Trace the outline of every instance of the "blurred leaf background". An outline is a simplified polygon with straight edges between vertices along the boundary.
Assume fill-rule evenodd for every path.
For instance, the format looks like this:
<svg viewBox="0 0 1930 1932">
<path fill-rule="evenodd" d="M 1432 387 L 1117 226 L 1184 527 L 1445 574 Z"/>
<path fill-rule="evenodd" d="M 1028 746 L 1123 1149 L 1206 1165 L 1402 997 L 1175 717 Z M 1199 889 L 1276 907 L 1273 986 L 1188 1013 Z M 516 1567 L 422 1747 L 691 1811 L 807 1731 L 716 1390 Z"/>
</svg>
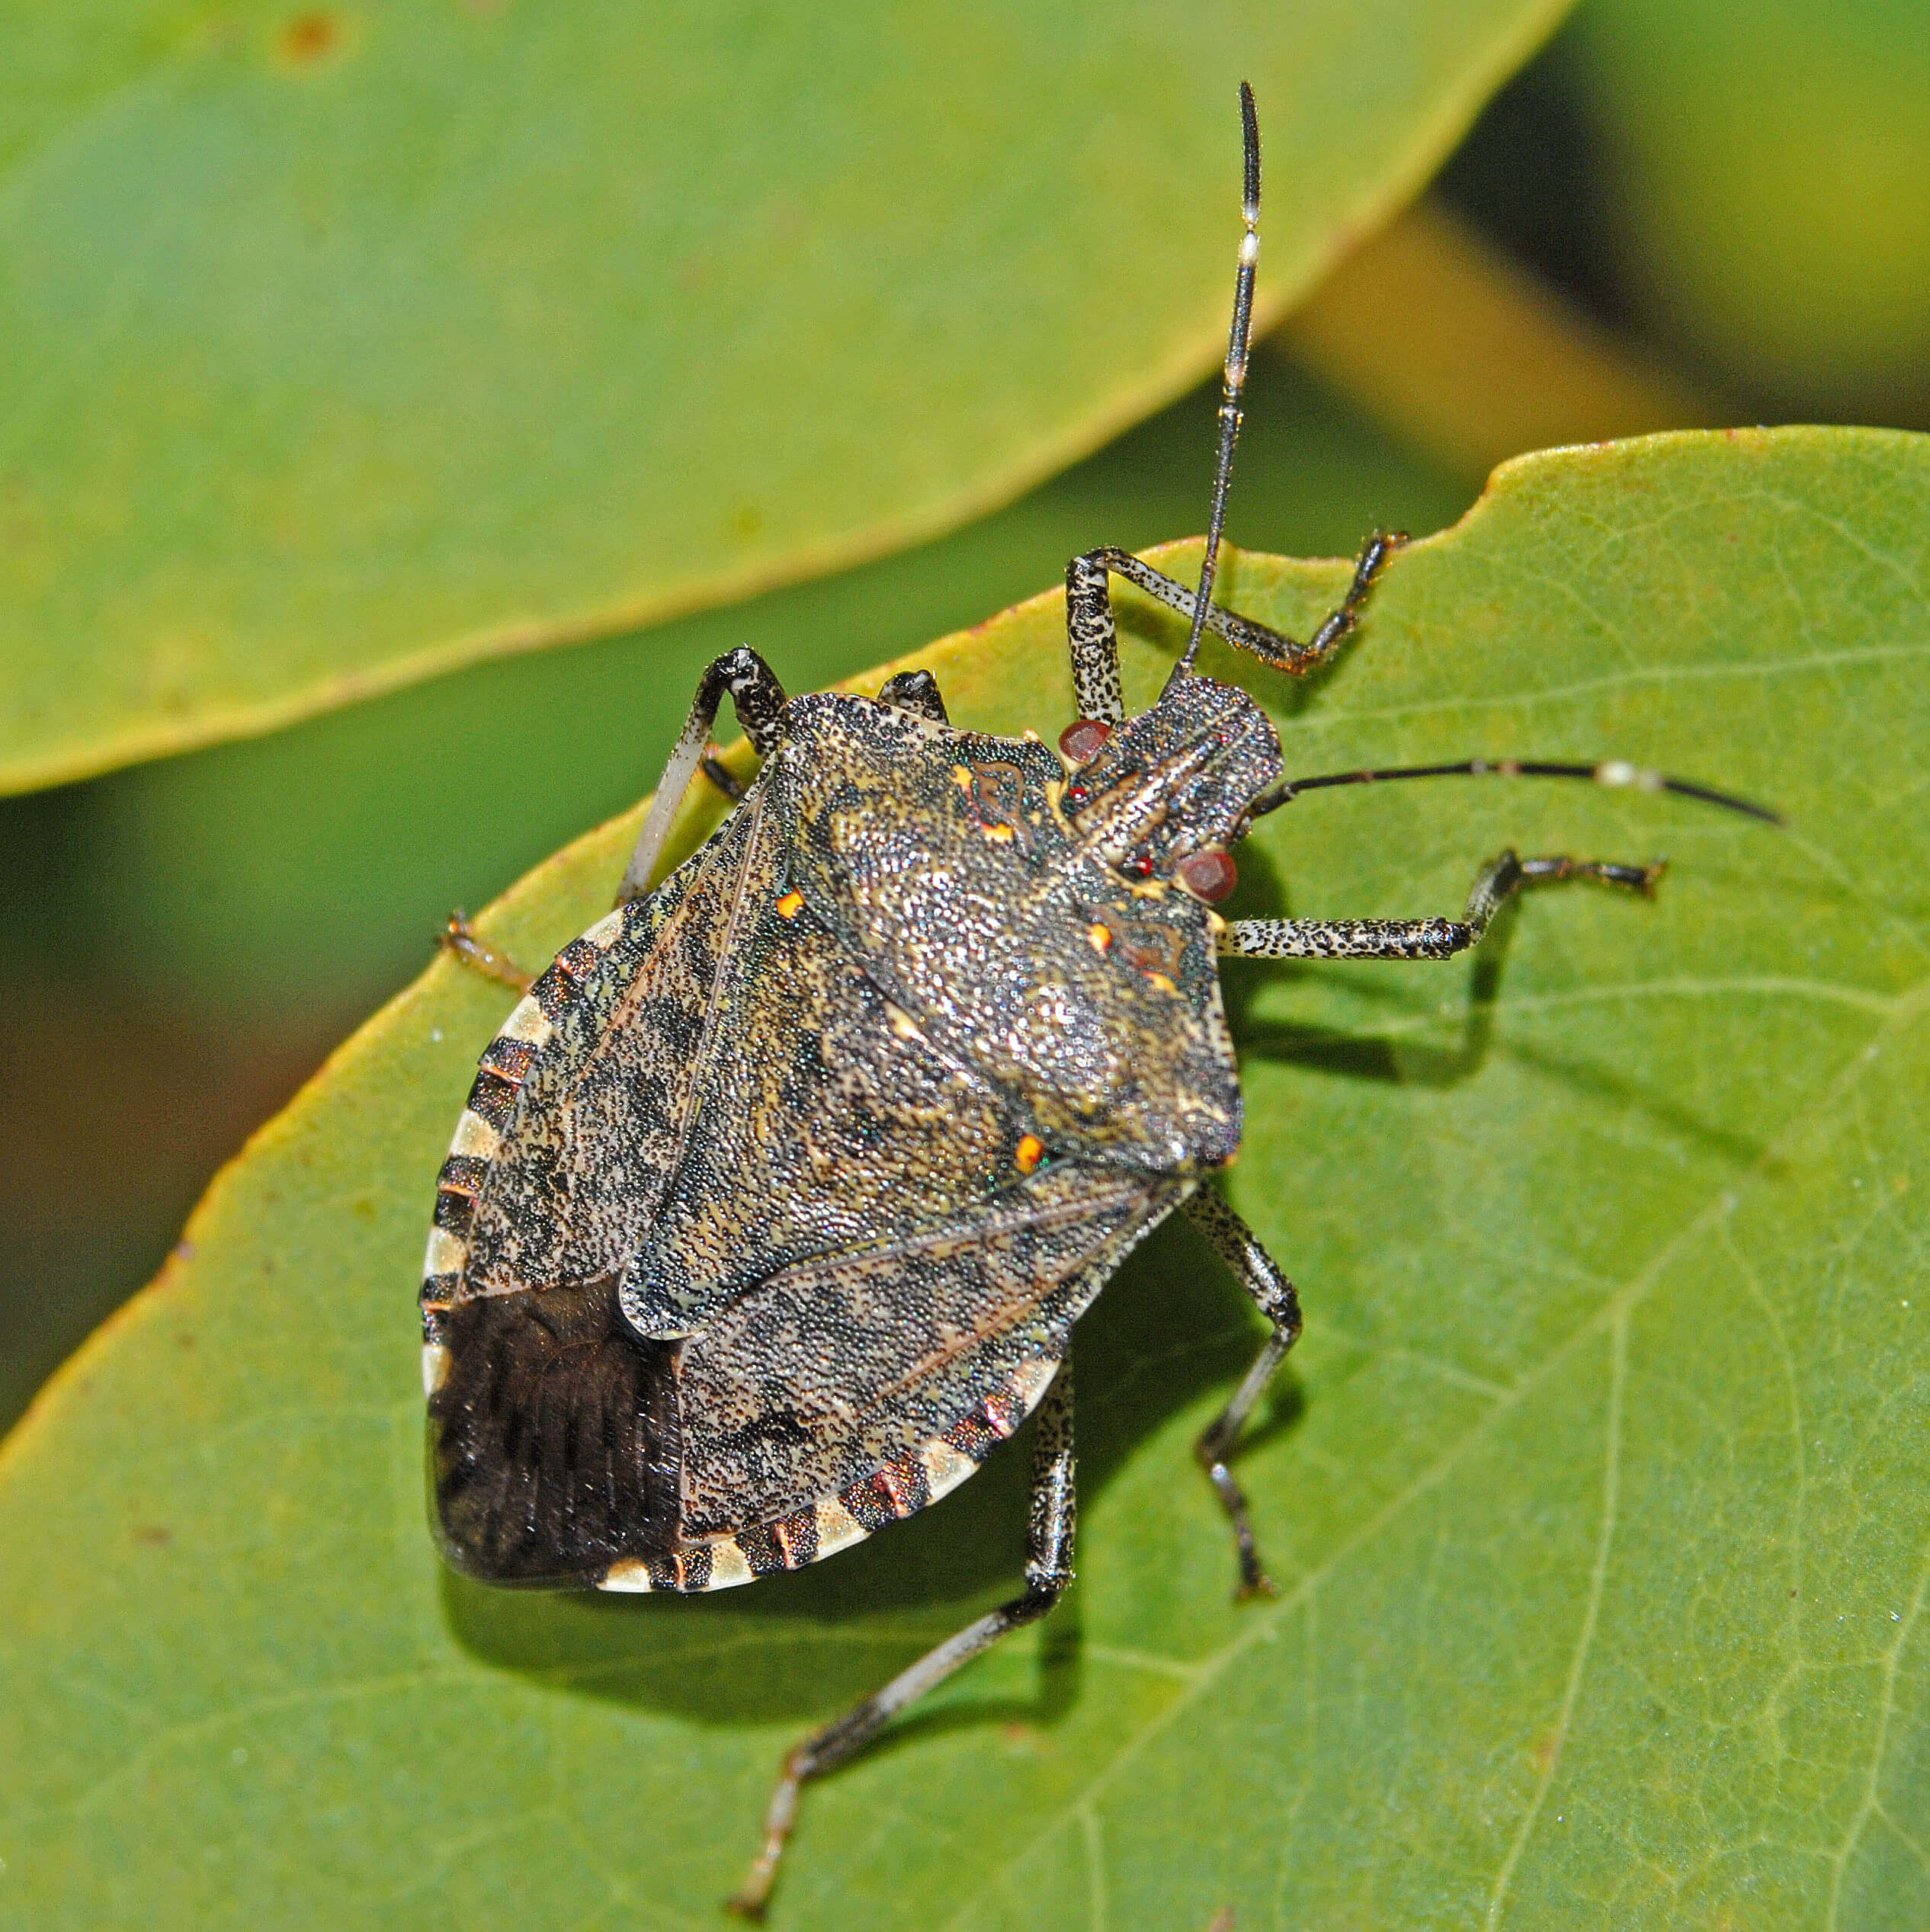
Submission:
<svg viewBox="0 0 1930 1932">
<path fill-rule="evenodd" d="M 800 582 L 637 630 L 585 618 L 590 641 L 486 662 L 273 732 L 0 800 L 0 1056 L 11 1102 L 0 1122 L 0 1418 L 11 1416 L 85 1332 L 153 1271 L 210 1172 L 373 1004 L 413 976 L 447 907 L 487 899 L 547 851 L 645 790 L 700 664 L 718 648 L 748 638 L 804 687 L 896 655 L 1050 583 L 1072 552 L 1103 540 L 1136 547 L 1196 529 L 1204 518 L 1211 388 L 1187 394 L 1011 501 L 908 549 L 890 546 L 971 508 L 959 497 L 878 514 L 848 553 L 891 553 L 839 570 L 787 566 Z M 1520 448 L 1694 423 L 1802 419 L 1930 426 L 1930 13 L 1906 1 L 1589 0 L 1489 104 L 1431 190 L 1402 214 L 1378 211 L 1258 358 L 1230 525 L 1235 542 L 1290 555 L 1349 552 L 1373 522 L 1434 530 L 1471 502 L 1489 465 Z M 1114 267 L 1095 328 L 1131 335 L 1130 288 L 1169 274 L 1180 235 L 1207 248 L 1199 308 L 1166 308 L 1136 394 L 1143 409 L 1210 357 L 1201 321 L 1224 302 L 1225 197 L 1091 239 Z M 189 35 L 277 35 L 286 59 L 325 69 L 412 10 L 329 13 L 147 8 L 156 46 Z M 59 62 L 20 59 L 5 95 L 12 132 L 0 221 L 18 223 L 63 153 L 59 120 L 85 90 Z M 978 459 L 988 502 L 1063 463 L 1078 439 L 1042 448 L 1018 437 L 1000 460 Z M 8 386 L 53 416 L 66 365 L 27 359 L 30 332 L 9 330 Z M 31 556 L 36 510 L 14 481 L 18 450 L 0 453 L 0 553 Z M 91 9 L 14 37 L 24 50 L 63 37 L 70 67 L 107 35 Z M 665 593 L 694 606 L 780 568 L 755 556 Z M 1492 85 L 1548 23 L 1494 30 Z M 859 436 L 915 446 L 917 411 L 858 424 Z M 126 114 L 162 115 L 163 82 L 133 78 Z M 1064 82 L 1096 85 L 1115 48 Z M 1156 91 L 1165 72 L 1113 79 Z M 1293 219 L 1273 204 L 1269 246 Z M 882 463 L 880 502 L 902 482 Z M 932 317 L 896 319 L 913 337 Z"/>
</svg>

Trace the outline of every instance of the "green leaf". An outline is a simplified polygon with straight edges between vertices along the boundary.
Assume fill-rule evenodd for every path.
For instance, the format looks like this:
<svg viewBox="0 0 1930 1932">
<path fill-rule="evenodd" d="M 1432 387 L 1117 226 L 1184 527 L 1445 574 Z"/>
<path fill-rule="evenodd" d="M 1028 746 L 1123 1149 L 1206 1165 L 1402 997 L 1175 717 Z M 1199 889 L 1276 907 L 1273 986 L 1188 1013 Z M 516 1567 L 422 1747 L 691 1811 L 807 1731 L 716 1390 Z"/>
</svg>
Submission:
<svg viewBox="0 0 1930 1932">
<path fill-rule="evenodd" d="M 1188 1450 L 1257 1343 L 1257 1321 L 1183 1227 L 1155 1238 L 1081 1325 L 1081 1581 L 1056 1616 L 963 1673 L 858 1763 L 810 1793 L 774 1916 L 793 1927 L 1154 1927 L 1503 1924 L 1917 1926 L 1930 1916 L 1930 1693 L 1923 1615 L 1930 1578 L 1929 886 L 1920 767 L 1930 715 L 1930 442 L 1884 431 L 1796 431 L 1662 437 L 1523 460 L 1461 525 L 1399 559 L 1340 665 L 1308 689 L 1241 673 L 1276 705 L 1296 771 L 1466 754 L 1633 757 L 1777 803 L 1787 834 L 1674 800 L 1580 787 L 1454 783 L 1312 795 L 1262 826 L 1234 911 L 1338 915 L 1448 912 L 1497 846 L 1675 861 L 1655 903 L 1576 888 L 1537 894 L 1474 959 L 1444 966 L 1228 966 L 1249 1126 L 1229 1190 L 1301 1283 L 1308 1332 L 1242 1466 L 1282 1598 L 1235 1607 L 1229 1540 Z M 741 1869 L 781 1750 L 1014 1585 L 1023 1535 L 1024 1456 L 1007 1451 L 951 1500 L 829 1563 L 712 1600 L 608 1601 L 492 1592 L 443 1574 L 424 1530 L 412 1294 L 433 1174 L 501 994 L 441 963 L 362 1031 L 214 1187 L 170 1270 L 69 1366 L 0 1461 L 1 1913 L 20 1926 L 339 1924 L 708 1927 Z M 963 720 L 1054 730 L 1069 704 L 1055 595 L 924 652 Z M 634 818 L 596 831 L 527 877 L 488 917 L 495 938 L 534 959 L 606 904 Z M 1338 590 L 1341 567 L 1245 556 L 1229 570 L 1232 601 L 1302 630 Z M 1177 642 L 1172 626 L 1134 603 L 1129 690 L 1143 703 Z"/>
<path fill-rule="evenodd" d="M 1188 386 L 1219 353 L 1236 232 L 1237 78 L 1249 73 L 1265 111 L 1271 185 L 1262 312 L 1277 316 L 1354 235 L 1409 194 L 1562 10 L 1557 0 L 1385 0 L 1285 12 L 1241 0 L 1136 12 L 1087 4 L 941 10 L 468 5 L 224 9 L 8 6 L 0 154 L 0 331 L 14 376 L 0 389 L 0 786 L 15 790 L 277 723 L 482 656 L 634 626 L 885 551 L 1007 498 Z"/>
<path fill-rule="evenodd" d="M 781 659 L 790 688 L 818 688 L 977 620 L 1049 582 L 1096 535 L 1137 549 L 1202 523 L 1220 394 L 1207 385 L 1005 508 L 942 539 L 847 572 L 595 645 L 489 662 L 274 733 L 113 774 L 86 792 L 85 856 L 72 867 L 85 896 L 75 915 L 100 946 L 141 960 L 143 979 L 206 1012 L 274 1014 L 323 1008 L 341 1032 L 420 971 L 425 944 L 452 903 L 478 905 L 583 827 L 611 815 L 652 781 L 705 663 L 746 640 Z M 1438 480 L 1276 356 L 1256 355 L 1229 527 L 1231 540 L 1254 549 L 1318 555 L 1357 547 L 1371 517 L 1414 530 L 1439 528 L 1465 509 L 1474 492 Z"/>
</svg>

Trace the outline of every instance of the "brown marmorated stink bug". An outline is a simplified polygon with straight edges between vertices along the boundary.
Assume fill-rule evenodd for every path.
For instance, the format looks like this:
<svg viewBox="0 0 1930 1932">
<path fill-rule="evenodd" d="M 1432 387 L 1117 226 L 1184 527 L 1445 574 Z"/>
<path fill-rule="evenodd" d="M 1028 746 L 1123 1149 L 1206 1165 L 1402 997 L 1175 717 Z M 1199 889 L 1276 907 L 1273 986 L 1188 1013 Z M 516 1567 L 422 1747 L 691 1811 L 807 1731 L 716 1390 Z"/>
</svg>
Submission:
<svg viewBox="0 0 1930 1932">
<path fill-rule="evenodd" d="M 947 1494 L 1038 1407 L 1024 1593 L 968 1626 L 788 1755 L 737 1909 L 761 1913 L 804 1782 L 851 1758 L 899 1710 L 1001 1636 L 1048 1612 L 1071 1580 L 1075 1510 L 1070 1330 L 1131 1249 L 1175 1208 L 1191 1217 L 1270 1324 L 1256 1360 L 1197 1448 L 1233 1530 L 1242 1593 L 1269 1589 L 1229 1455 L 1301 1325 L 1294 1286 L 1209 1182 L 1240 1145 L 1242 1095 L 1217 977 L 1220 957 L 1441 960 L 1472 947 L 1511 894 L 1543 880 L 1583 877 L 1649 892 L 1659 869 L 1503 853 L 1481 871 L 1460 920 L 1221 920 L 1237 844 L 1255 819 L 1316 787 L 1448 774 L 1549 776 L 1668 790 L 1771 818 L 1759 808 L 1623 764 L 1464 763 L 1286 780 L 1275 728 L 1249 696 L 1192 669 L 1204 628 L 1282 672 L 1304 673 L 1334 653 L 1399 538 L 1375 535 L 1341 604 L 1304 645 L 1210 603 L 1246 364 L 1258 236 L 1259 152 L 1252 96 L 1244 86 L 1245 217 L 1208 535 L 1197 591 L 1111 548 L 1076 558 L 1067 569 L 1068 639 L 1079 716 L 1051 748 L 954 729 L 928 673 L 893 676 L 875 697 L 787 694 L 759 655 L 739 648 L 706 671 L 611 912 L 530 983 L 452 921 L 451 946 L 527 992 L 487 1049 L 441 1174 L 422 1296 L 434 1517 L 450 1562 L 495 1584 L 695 1593 L 735 1586 L 827 1557 Z M 1191 617 L 1191 636 L 1154 706 L 1129 720 L 1122 703 L 1109 572 Z M 652 889 L 649 882 L 681 798 L 701 767 L 737 798 L 733 812 L 698 852 Z M 706 755 L 726 691 L 762 767 L 746 789 Z"/>
</svg>

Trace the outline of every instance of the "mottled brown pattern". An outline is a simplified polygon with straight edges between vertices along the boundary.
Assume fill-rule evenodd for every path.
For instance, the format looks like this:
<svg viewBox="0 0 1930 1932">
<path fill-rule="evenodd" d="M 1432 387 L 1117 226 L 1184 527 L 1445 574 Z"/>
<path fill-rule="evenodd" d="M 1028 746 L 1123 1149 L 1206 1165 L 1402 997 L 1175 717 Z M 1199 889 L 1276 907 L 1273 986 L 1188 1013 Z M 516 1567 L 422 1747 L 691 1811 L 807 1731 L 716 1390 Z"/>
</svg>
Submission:
<svg viewBox="0 0 1930 1932">
<path fill-rule="evenodd" d="M 780 1511 L 806 1466 L 816 1494 L 838 1491 L 944 1434 L 985 1399 L 1008 1390 L 1023 1363 L 1060 1358 L 1072 1322 L 1127 1251 L 1179 1195 L 1176 1186 L 1156 1190 L 1066 1165 L 1040 1173 L 970 1214 L 867 1253 L 788 1269 L 736 1299 L 679 1351 L 679 1391 L 686 1422 L 684 1476 L 687 1529 L 717 1531 Z"/>
<path fill-rule="evenodd" d="M 452 1561 L 502 1581 L 579 1581 L 683 1591 L 718 1587 L 816 1559 L 820 1503 L 869 1530 L 925 1506 L 931 1456 L 947 1483 L 1017 1427 L 1065 1350 L 1072 1324 L 1134 1243 L 1238 1147 L 1241 1110 L 1205 907 L 1165 883 L 1136 883 L 1100 853 L 1158 831 L 1146 798 L 1162 773 L 1198 805 L 1229 761 L 1243 787 L 1278 753 L 1263 717 L 1236 692 L 1220 705 L 1126 726 L 1079 775 L 1091 789 L 1068 817 L 1066 765 L 1042 745 L 958 732 L 926 713 L 846 696 L 792 698 L 760 775 L 721 831 L 665 884 L 567 947 L 534 986 L 527 1043 L 499 1039 L 482 1057 L 465 1146 L 444 1171 L 443 1237 L 425 1331 L 439 1346 L 430 1398 L 439 1511 Z"/>
<path fill-rule="evenodd" d="M 635 914 L 536 1056 L 474 1219 L 467 1283 L 470 1293 L 497 1293 L 586 1280 L 620 1271 L 647 1229 L 661 1199 L 690 1098 L 688 1065 L 703 1037 L 721 937 L 720 917 L 735 901 L 755 819 L 742 815 Z"/>
<path fill-rule="evenodd" d="M 791 874 L 813 912 L 845 937 L 875 984 L 915 1017 L 938 1050 L 977 1071 L 1021 1108 L 1054 1153 L 1101 1152 L 1146 1174 L 1197 1172 L 1224 1164 L 1239 1143 L 1239 1102 L 1231 1046 L 1224 1028 L 1207 908 L 1164 886 L 1132 889 L 1053 806 L 1066 768 L 1044 745 L 951 731 L 897 713 L 886 728 L 854 729 L 848 699 L 806 696 L 791 701 L 787 751 L 798 833 Z M 1179 968 L 1170 991 L 1092 947 L 1085 935 L 1095 921 L 1173 930 Z M 1006 764 L 1022 774 L 1029 843 L 991 839 L 977 810 L 974 765 Z"/>
</svg>

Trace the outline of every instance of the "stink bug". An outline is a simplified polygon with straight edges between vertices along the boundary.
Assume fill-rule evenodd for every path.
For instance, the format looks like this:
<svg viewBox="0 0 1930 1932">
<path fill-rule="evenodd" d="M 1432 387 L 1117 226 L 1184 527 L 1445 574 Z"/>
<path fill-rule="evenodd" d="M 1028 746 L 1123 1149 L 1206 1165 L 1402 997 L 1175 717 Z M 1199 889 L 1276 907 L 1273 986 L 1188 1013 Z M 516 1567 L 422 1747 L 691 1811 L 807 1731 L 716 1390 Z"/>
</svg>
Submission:
<svg viewBox="0 0 1930 1932">
<path fill-rule="evenodd" d="M 1565 777 L 1674 791 L 1768 817 L 1757 808 L 1623 764 L 1463 764 L 1286 780 L 1276 729 L 1252 698 L 1193 669 L 1204 630 L 1288 674 L 1323 663 L 1351 629 L 1398 537 L 1369 541 L 1342 603 L 1303 644 L 1210 602 L 1245 371 L 1258 231 L 1259 153 L 1252 95 L 1243 88 L 1245 216 L 1210 523 L 1197 590 L 1111 548 L 1077 557 L 1067 569 L 1067 630 L 1079 717 L 1051 747 L 955 729 L 928 673 L 894 676 L 875 697 L 787 694 L 759 655 L 740 648 L 706 671 L 610 914 L 563 949 L 487 1048 L 440 1179 L 422 1299 L 435 1520 L 448 1561 L 496 1584 L 697 1593 L 823 1559 L 943 1496 L 1038 1408 L 1024 1592 L 960 1631 L 788 1757 L 738 1908 L 761 1912 L 805 1781 L 846 1761 L 911 1701 L 999 1637 L 1047 1613 L 1071 1581 L 1075 1511 L 1070 1331 L 1128 1252 L 1175 1208 L 1190 1216 L 1267 1318 L 1268 1338 L 1197 1453 L 1233 1526 L 1242 1592 L 1269 1588 L 1229 1457 L 1243 1424 L 1300 1329 L 1294 1286 L 1209 1182 L 1239 1147 L 1242 1103 L 1217 975 L 1223 956 L 1444 960 L 1473 945 L 1509 896 L 1540 880 L 1582 876 L 1649 892 L 1658 869 L 1504 853 L 1480 873 L 1460 919 L 1222 921 L 1236 846 L 1257 817 L 1323 786 L 1452 773 Z M 1117 575 L 1191 618 L 1190 639 L 1153 707 L 1126 717 L 1108 582 Z M 702 767 L 734 793 L 736 809 L 701 851 L 654 888 L 649 883 L 681 797 Z M 747 789 L 706 757 L 726 694 L 763 764 Z M 453 921 L 450 943 L 486 970 L 518 976 Z"/>
</svg>

